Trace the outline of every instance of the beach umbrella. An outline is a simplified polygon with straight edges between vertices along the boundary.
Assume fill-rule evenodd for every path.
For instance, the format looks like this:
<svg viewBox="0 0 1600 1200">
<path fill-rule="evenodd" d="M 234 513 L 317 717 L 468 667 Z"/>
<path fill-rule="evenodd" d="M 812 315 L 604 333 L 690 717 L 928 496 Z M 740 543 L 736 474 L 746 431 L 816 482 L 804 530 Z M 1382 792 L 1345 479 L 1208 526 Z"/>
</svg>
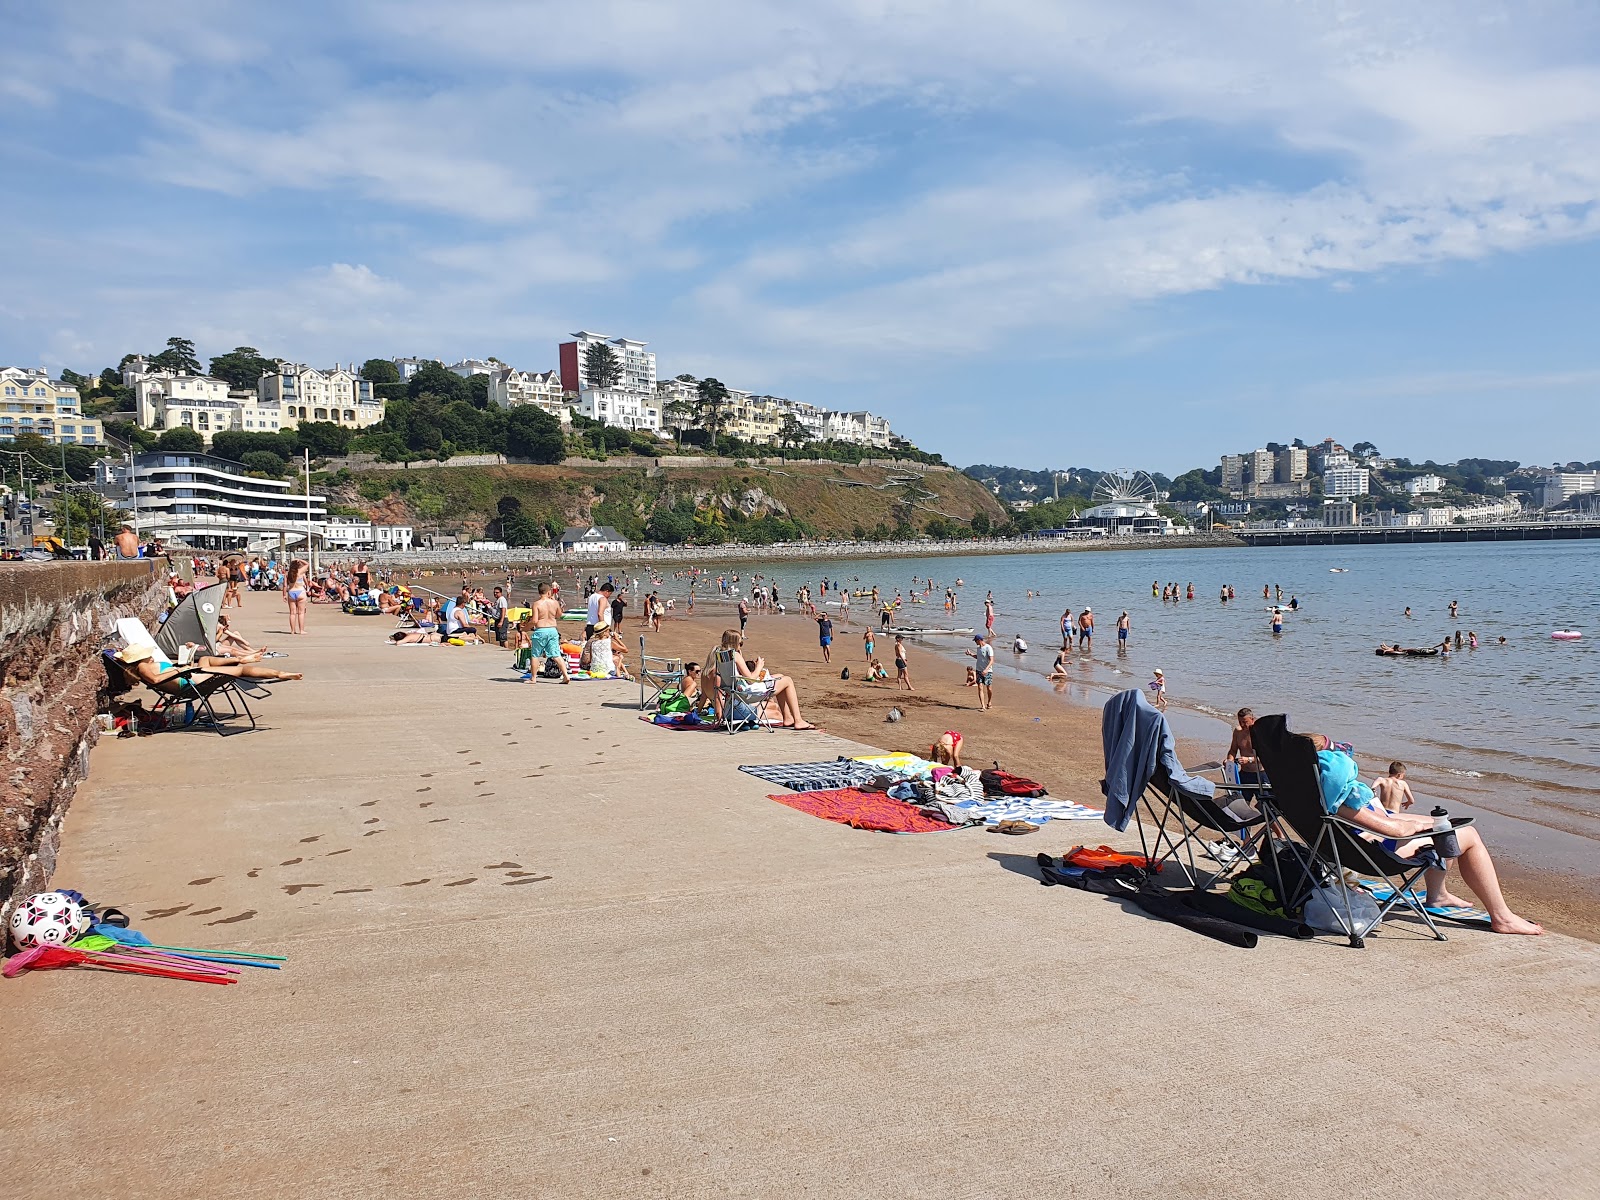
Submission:
<svg viewBox="0 0 1600 1200">
<path fill-rule="evenodd" d="M 197 589 L 178 603 L 155 636 L 157 644 L 171 662 L 178 662 L 178 651 L 186 643 L 193 642 L 203 647 L 205 652 L 214 654 L 220 608 L 226 585 L 220 583 Z"/>
</svg>

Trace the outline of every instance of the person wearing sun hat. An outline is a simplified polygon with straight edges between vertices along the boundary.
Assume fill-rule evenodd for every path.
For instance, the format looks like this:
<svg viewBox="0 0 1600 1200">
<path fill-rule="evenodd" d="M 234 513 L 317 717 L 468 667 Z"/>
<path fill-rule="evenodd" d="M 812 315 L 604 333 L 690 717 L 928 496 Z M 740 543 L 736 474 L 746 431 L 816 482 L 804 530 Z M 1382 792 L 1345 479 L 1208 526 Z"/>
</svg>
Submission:
<svg viewBox="0 0 1600 1200">
<path fill-rule="evenodd" d="M 191 671 L 203 674 L 216 674 L 278 682 L 302 679 L 302 674 L 284 672 L 260 665 L 257 654 L 243 659 L 204 655 L 199 656 L 186 666 L 179 667 L 164 658 L 154 645 L 141 643 L 127 646 L 114 656 L 119 662 L 131 668 L 131 673 L 147 686 L 161 690 L 163 685 Z"/>
<path fill-rule="evenodd" d="M 1153 673 L 1153 677 L 1147 686 L 1151 696 L 1151 705 L 1161 711 L 1165 711 L 1167 705 L 1166 682 L 1163 670 L 1157 667 Z"/>
</svg>

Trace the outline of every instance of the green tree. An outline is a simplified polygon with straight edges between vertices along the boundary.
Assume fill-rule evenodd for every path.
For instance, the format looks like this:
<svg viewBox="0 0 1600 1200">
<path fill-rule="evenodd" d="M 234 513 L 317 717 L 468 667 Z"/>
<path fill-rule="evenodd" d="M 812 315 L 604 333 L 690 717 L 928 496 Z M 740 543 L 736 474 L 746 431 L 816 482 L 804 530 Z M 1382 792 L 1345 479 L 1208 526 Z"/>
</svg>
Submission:
<svg viewBox="0 0 1600 1200">
<path fill-rule="evenodd" d="M 240 461 L 249 471 L 263 474 L 275 478 L 282 478 L 287 467 L 287 462 L 283 457 L 269 450 L 257 450 L 246 453 Z"/>
<path fill-rule="evenodd" d="M 679 545 L 688 541 L 695 534 L 695 522 L 692 514 L 682 512 L 667 508 L 658 508 L 652 515 L 646 527 L 646 536 L 650 541 L 667 545 Z"/>
<path fill-rule="evenodd" d="M 399 369 L 395 363 L 388 359 L 374 358 L 366 361 L 361 367 L 359 373 L 361 377 L 375 384 L 395 384 L 401 382 Z"/>
<path fill-rule="evenodd" d="M 467 398 L 474 407 L 485 410 L 489 405 L 488 391 L 489 385 L 489 375 L 478 373 L 467 378 Z"/>
<path fill-rule="evenodd" d="M 342 456 L 348 452 L 354 433 L 351 429 L 332 422 L 307 421 L 299 423 L 294 435 L 299 449 L 309 449 L 313 457 L 322 458 Z"/>
<path fill-rule="evenodd" d="M 974 534 L 981 537 L 988 536 L 991 530 L 991 520 L 987 513 L 980 511 L 973 516 L 971 523 L 971 527 Z"/>
<path fill-rule="evenodd" d="M 165 431 L 161 434 L 157 443 L 157 448 L 163 451 L 186 452 L 197 452 L 205 450 L 205 443 L 201 435 L 189 427 L 180 426 Z"/>
<path fill-rule="evenodd" d="M 697 385 L 696 418 L 698 425 L 710 435 L 711 444 L 715 447 L 717 434 L 725 418 L 727 405 L 730 398 L 729 388 L 713 377 L 708 377 L 699 381 Z"/>
<path fill-rule="evenodd" d="M 520 512 L 501 519 L 499 523 L 501 539 L 513 547 L 547 546 L 550 541 L 544 524 Z"/>
<path fill-rule="evenodd" d="M 782 419 L 777 435 L 779 443 L 786 448 L 801 446 L 809 440 L 808 434 L 804 426 L 793 413 L 786 413 Z"/>
<path fill-rule="evenodd" d="M 202 374 L 201 363 L 196 355 L 194 343 L 188 339 L 172 337 L 167 340 L 166 349 L 148 358 L 149 366 L 153 369 L 166 370 L 177 374 L 198 375 Z"/>
<path fill-rule="evenodd" d="M 663 424 L 675 433 L 678 443 L 681 448 L 683 431 L 694 424 L 695 416 L 695 406 L 681 397 L 676 397 L 664 405 L 662 411 Z"/>
<path fill-rule="evenodd" d="M 612 387 L 622 378 L 622 364 L 615 352 L 610 346 L 603 343 L 594 343 L 587 347 L 584 353 L 584 376 L 589 386 L 601 388 Z"/>
<path fill-rule="evenodd" d="M 261 376 L 274 368 L 275 362 L 263 356 L 255 347 L 239 346 L 226 354 L 213 357 L 210 361 L 210 376 L 226 381 L 232 389 L 243 391 L 254 391 Z"/>
<path fill-rule="evenodd" d="M 406 384 L 408 395 L 413 399 L 425 393 L 431 394 L 443 401 L 467 399 L 467 381 L 460 376 L 448 370 L 439 361 L 432 361 L 421 366 Z"/>
<path fill-rule="evenodd" d="M 560 423 L 555 417 L 533 405 L 521 405 L 511 410 L 505 417 L 505 453 L 512 457 L 526 459 L 535 463 L 552 464 L 561 462 L 566 456 L 565 438 Z"/>
</svg>

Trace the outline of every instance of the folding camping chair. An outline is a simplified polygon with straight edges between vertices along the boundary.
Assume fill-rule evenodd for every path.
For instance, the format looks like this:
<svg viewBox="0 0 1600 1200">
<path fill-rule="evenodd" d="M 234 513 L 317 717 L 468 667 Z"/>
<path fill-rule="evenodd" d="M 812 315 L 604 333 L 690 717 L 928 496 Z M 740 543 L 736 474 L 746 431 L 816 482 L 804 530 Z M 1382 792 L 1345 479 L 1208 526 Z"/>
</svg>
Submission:
<svg viewBox="0 0 1600 1200">
<path fill-rule="evenodd" d="M 1424 922 L 1437 941 L 1447 940 L 1412 888 L 1428 869 L 1443 865 L 1432 846 L 1426 846 L 1409 859 L 1387 850 L 1381 842 L 1362 837 L 1362 827 L 1335 814 L 1328 814 L 1323 806 L 1316 745 L 1310 738 L 1288 732 L 1286 715 L 1259 717 L 1252 728 L 1252 742 L 1271 781 L 1270 791 L 1261 794 L 1257 801 L 1273 823 L 1284 822 L 1299 837 L 1299 843 L 1288 839 L 1267 844 L 1275 855 L 1286 849 L 1300 865 L 1302 879 L 1328 879 L 1326 886 L 1337 890 L 1341 904 L 1332 907 L 1353 948 L 1364 945 L 1362 934 L 1356 930 L 1345 872 L 1384 880 L 1393 892 L 1379 907 L 1379 921 L 1383 922 L 1397 905 L 1403 904 Z M 1285 897 L 1285 907 L 1300 907 L 1307 895 Z M 1470 817 L 1453 821 L 1458 827 L 1470 823 Z"/>
<path fill-rule="evenodd" d="M 773 684 L 752 682 L 740 676 L 734 658 L 737 650 L 721 649 L 716 654 L 718 702 L 724 726 L 730 734 L 744 729 L 765 727 L 767 710 L 775 690 Z"/>
<path fill-rule="evenodd" d="M 685 676 L 684 664 L 681 659 L 674 657 L 651 656 L 647 654 L 645 636 L 639 635 L 640 658 L 638 676 L 640 687 L 640 710 L 644 711 L 658 706 L 664 692 L 681 689 Z"/>
<path fill-rule="evenodd" d="M 1158 764 L 1139 801 L 1148 815 L 1151 832 L 1147 835 L 1145 821 L 1137 821 L 1142 853 L 1161 867 L 1170 862 L 1182 871 L 1191 887 L 1198 891 L 1227 881 L 1250 862 L 1256 845 L 1270 825 L 1261 809 L 1251 806 L 1262 785 L 1240 785 L 1235 777 L 1223 795 L 1211 796 L 1174 784 L 1166 770 Z M 1213 858 L 1221 869 L 1202 880 L 1195 864 L 1195 849 Z M 1201 837 L 1206 831 L 1218 835 L 1217 842 L 1209 842 Z M 1214 848 L 1219 845 L 1228 847 L 1224 852 Z"/>
<path fill-rule="evenodd" d="M 180 668 L 180 673 L 156 685 L 145 685 L 159 698 L 151 713 L 161 715 L 183 705 L 187 713 L 197 706 L 203 714 L 205 724 L 224 737 L 244 730 L 227 728 L 212 701 L 218 699 L 226 701 L 228 708 L 227 719 L 238 719 L 241 715 L 249 720 L 251 730 L 257 729 L 257 721 L 234 677 L 204 671 L 197 667 Z M 103 655 L 113 695 L 120 695 L 145 682 L 127 666 L 117 659 L 114 651 L 106 650 Z M 187 727 L 196 723 L 192 718 L 184 720 L 181 727 Z"/>
</svg>

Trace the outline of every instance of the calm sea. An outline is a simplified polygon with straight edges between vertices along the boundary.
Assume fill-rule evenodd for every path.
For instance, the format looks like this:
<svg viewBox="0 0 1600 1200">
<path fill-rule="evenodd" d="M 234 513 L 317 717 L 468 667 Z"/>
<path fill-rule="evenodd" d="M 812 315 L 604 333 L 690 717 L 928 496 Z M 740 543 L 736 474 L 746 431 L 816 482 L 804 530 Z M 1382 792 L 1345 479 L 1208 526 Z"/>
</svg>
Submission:
<svg viewBox="0 0 1600 1200">
<path fill-rule="evenodd" d="M 1055 656 L 1062 609 L 1092 607 L 1098 621 L 1092 654 L 1073 654 L 1071 699 L 1096 702 L 1113 690 L 1145 684 L 1155 666 L 1165 670 L 1171 704 L 1223 718 L 1240 707 L 1290 714 L 1292 727 L 1353 742 L 1369 771 L 1399 758 L 1435 793 L 1594 839 L 1600 834 L 1600 542 L 1121 551 L 779 564 L 771 570 L 787 603 L 798 586 L 824 577 L 911 594 L 912 577 L 932 576 L 937 584 L 927 606 L 909 608 L 904 625 L 981 626 L 983 595 L 992 588 L 997 606 L 997 655 L 1004 672 L 1043 676 Z M 1379 642 L 1434 645 L 1457 631 L 1476 633 L 1481 648 L 1434 659 L 1382 659 L 1372 653 Z M 1278 586 L 1301 602 L 1280 636 L 1272 636 L 1262 585 Z M 1168 605 L 1151 596 L 1151 582 L 1193 584 L 1197 599 Z M 1126 609 L 1133 629 L 1127 654 L 1117 654 L 1115 623 Z M 964 579 L 954 620 L 942 609 L 942 588 Z M 1554 641 L 1549 633 L 1572 627 L 1586 632 L 1580 642 Z M 1013 656 L 1009 645 L 1019 632 L 1031 646 L 1026 656 Z M 928 639 L 928 647 L 967 648 L 965 639 Z M 1223 584 L 1232 584 L 1237 598 L 1224 606 L 1217 597 Z M 852 617 L 867 617 L 867 602 L 858 601 Z M 1226 739 L 1219 725 L 1200 732 Z"/>
</svg>

